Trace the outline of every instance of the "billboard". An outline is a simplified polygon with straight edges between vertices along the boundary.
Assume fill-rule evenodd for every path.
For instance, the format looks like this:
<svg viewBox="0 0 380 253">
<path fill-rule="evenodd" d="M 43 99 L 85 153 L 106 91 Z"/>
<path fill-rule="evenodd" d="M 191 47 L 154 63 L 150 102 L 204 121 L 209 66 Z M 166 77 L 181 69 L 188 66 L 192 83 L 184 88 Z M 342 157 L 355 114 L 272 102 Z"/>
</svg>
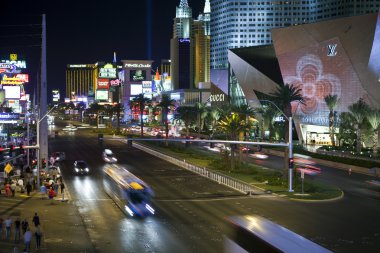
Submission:
<svg viewBox="0 0 380 253">
<path fill-rule="evenodd" d="M 134 82 L 139 81 L 145 81 L 146 79 L 146 71 L 144 70 L 130 70 L 130 81 Z"/>
<path fill-rule="evenodd" d="M 3 74 L 0 83 L 2 85 L 21 85 L 25 83 L 25 82 L 29 82 L 29 78 L 28 74 L 19 74 L 15 75 L 9 74 Z"/>
<path fill-rule="evenodd" d="M 106 64 L 103 68 L 99 68 L 99 78 L 117 78 L 117 73 L 116 68 L 114 68 L 112 64 Z"/>
<path fill-rule="evenodd" d="M 52 90 L 52 101 L 54 102 L 58 102 L 60 99 L 60 95 L 59 90 Z"/>
<path fill-rule="evenodd" d="M 108 89 L 109 87 L 109 80 L 104 78 L 99 78 L 97 82 L 97 89 Z"/>
<path fill-rule="evenodd" d="M 13 99 L 17 100 L 20 99 L 21 95 L 21 87 L 19 86 L 3 86 L 3 88 L 5 92 L 5 99 Z"/>
<path fill-rule="evenodd" d="M 108 101 L 109 95 L 107 94 L 109 94 L 108 90 L 97 90 L 96 93 L 95 99 L 97 100 Z"/>
<path fill-rule="evenodd" d="M 142 86 L 141 84 L 132 84 L 130 85 L 131 89 L 131 93 L 129 94 L 134 95 L 138 95 L 142 93 L 143 93 Z"/>
</svg>

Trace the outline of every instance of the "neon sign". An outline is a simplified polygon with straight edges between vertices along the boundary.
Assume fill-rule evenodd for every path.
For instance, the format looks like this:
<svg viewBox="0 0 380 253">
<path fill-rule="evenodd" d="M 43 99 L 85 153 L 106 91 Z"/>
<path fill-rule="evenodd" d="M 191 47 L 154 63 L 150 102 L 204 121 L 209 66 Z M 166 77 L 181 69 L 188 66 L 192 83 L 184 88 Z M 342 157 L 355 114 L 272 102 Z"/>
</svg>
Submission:
<svg viewBox="0 0 380 253">
<path fill-rule="evenodd" d="M 131 63 L 127 63 L 126 62 L 125 67 L 130 68 L 151 68 L 151 64 L 145 64 Z"/>
<path fill-rule="evenodd" d="M 14 77 L 9 77 L 6 75 L 4 75 L 3 78 L 0 83 L 2 85 L 22 85 L 25 81 L 25 79 L 20 78 L 16 76 Z"/>
</svg>

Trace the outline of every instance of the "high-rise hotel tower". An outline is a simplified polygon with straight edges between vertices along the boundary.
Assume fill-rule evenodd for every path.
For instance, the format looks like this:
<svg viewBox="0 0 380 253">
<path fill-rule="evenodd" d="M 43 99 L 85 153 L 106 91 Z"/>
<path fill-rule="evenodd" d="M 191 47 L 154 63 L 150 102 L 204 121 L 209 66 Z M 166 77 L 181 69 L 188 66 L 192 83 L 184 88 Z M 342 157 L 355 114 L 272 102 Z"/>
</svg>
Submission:
<svg viewBox="0 0 380 253">
<path fill-rule="evenodd" d="M 210 0 L 211 6 L 211 69 L 226 69 L 228 64 L 227 53 L 228 49 L 270 44 L 272 43 L 271 33 L 271 29 L 309 23 L 338 18 L 377 12 L 380 4 L 380 0 L 298 0 L 290 1 L 268 0 Z"/>
</svg>

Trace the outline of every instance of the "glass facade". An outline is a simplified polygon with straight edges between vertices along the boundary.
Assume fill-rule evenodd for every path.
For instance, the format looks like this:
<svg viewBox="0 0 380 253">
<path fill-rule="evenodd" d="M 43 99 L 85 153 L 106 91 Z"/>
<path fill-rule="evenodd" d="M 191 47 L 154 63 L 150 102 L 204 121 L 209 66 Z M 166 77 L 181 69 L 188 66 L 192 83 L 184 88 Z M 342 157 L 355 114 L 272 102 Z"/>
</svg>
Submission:
<svg viewBox="0 0 380 253">
<path fill-rule="evenodd" d="M 227 69 L 228 62 L 227 53 L 227 49 L 270 44 L 272 44 L 271 29 L 315 22 L 337 18 L 377 12 L 379 10 L 380 0 L 312 0 L 306 1 L 302 0 L 288 1 L 268 0 L 264 1 L 256 0 L 241 0 L 237 1 L 225 0 L 211 0 L 211 69 Z"/>
</svg>

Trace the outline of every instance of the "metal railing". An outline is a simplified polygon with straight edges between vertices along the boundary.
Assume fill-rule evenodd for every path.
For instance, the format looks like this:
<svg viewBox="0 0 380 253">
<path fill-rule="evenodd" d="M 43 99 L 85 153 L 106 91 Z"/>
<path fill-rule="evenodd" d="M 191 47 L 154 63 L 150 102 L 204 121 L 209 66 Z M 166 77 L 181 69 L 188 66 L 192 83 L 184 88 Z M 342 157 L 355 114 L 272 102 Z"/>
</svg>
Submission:
<svg viewBox="0 0 380 253">
<path fill-rule="evenodd" d="M 209 169 L 196 166 L 192 164 L 188 163 L 184 160 L 180 160 L 157 151 L 147 147 L 141 144 L 134 142 L 133 146 L 143 151 L 176 165 L 199 175 L 226 186 L 245 194 L 261 194 L 265 192 L 259 188 L 251 185 L 239 180 L 217 172 L 209 170 Z M 125 143 L 127 143 L 127 140 L 121 139 L 117 139 Z"/>
</svg>

